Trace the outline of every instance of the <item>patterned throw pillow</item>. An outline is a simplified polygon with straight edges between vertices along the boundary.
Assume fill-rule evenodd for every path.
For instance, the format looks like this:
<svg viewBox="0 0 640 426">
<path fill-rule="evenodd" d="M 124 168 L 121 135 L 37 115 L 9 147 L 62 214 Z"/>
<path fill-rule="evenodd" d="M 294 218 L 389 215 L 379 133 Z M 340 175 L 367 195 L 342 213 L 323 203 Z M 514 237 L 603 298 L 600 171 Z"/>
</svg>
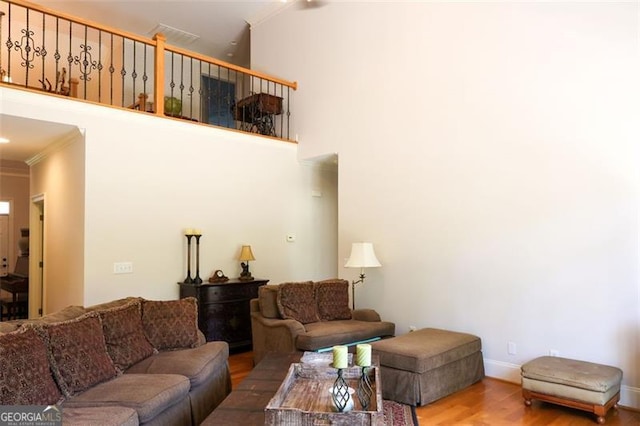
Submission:
<svg viewBox="0 0 640 426">
<path fill-rule="evenodd" d="M 349 283 L 345 280 L 335 279 L 333 280 L 326 280 L 315 283 L 315 295 L 318 308 L 318 312 L 320 319 L 325 321 L 338 320 L 348 320 L 352 318 L 351 310 L 349 306 Z"/>
<path fill-rule="evenodd" d="M 141 303 L 139 300 L 135 300 L 125 305 L 97 312 L 99 312 L 102 322 L 107 351 L 118 370 L 122 372 L 137 362 L 150 356 L 154 353 L 154 349 L 145 336 L 142 322 Z"/>
<path fill-rule="evenodd" d="M 51 373 L 45 344 L 31 326 L 25 326 L 14 332 L 0 335 L 0 405 L 53 405 L 61 402 L 63 396 L 55 383 Z"/>
<path fill-rule="evenodd" d="M 49 351 L 49 359 L 54 376 L 63 394 L 68 397 L 114 377 L 118 374 L 107 352 L 100 318 L 98 312 L 91 312 L 71 320 L 53 324 L 39 325 L 38 329 L 46 340 Z"/>
<path fill-rule="evenodd" d="M 145 334 L 151 344 L 158 350 L 165 350 L 197 347 L 199 343 L 198 334 L 198 323 L 197 300 L 192 297 L 182 299 L 169 301 L 152 301 L 144 300 L 142 306 L 142 321 Z"/>
<path fill-rule="evenodd" d="M 314 295 L 314 286 L 312 281 L 307 282 L 289 283 L 280 284 L 278 289 L 277 300 L 278 308 L 280 313 L 283 318 L 294 319 L 304 324 L 320 321 L 319 320 L 316 303 Z"/>
</svg>

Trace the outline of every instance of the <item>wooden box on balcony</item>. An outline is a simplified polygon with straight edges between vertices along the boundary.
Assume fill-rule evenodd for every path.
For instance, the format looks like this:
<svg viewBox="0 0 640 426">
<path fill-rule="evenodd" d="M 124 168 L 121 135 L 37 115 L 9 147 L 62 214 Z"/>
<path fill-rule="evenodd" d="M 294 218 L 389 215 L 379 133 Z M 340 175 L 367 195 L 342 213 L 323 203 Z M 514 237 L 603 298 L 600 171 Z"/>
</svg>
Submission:
<svg viewBox="0 0 640 426">
<path fill-rule="evenodd" d="M 258 119 L 265 115 L 278 115 L 282 113 L 282 104 L 283 98 L 265 93 L 259 93 L 240 99 L 233 108 L 233 112 L 234 120 L 252 123 Z"/>
</svg>

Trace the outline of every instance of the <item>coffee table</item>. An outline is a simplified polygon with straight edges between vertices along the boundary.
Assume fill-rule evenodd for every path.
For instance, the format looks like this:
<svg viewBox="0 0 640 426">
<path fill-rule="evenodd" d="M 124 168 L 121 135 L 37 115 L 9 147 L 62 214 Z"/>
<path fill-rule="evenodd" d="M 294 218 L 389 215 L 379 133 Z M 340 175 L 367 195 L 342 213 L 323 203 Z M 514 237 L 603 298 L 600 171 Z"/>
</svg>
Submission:
<svg viewBox="0 0 640 426">
<path fill-rule="evenodd" d="M 256 425 L 263 426 L 265 422 L 264 410 L 281 385 L 287 374 L 290 364 L 299 362 L 302 355 L 301 351 L 294 353 L 269 353 L 262 360 L 250 373 L 201 424 L 205 426 L 231 425 L 235 426 L 240 425 L 247 426 Z"/>
</svg>

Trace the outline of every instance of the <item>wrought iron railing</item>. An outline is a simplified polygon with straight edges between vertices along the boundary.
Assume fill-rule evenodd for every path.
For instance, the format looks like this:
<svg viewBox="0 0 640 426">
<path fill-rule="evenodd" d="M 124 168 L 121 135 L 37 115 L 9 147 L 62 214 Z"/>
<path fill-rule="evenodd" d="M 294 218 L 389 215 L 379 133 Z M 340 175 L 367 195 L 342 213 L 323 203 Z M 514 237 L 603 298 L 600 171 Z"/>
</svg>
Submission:
<svg viewBox="0 0 640 426">
<path fill-rule="evenodd" d="M 291 94 L 297 87 L 296 83 L 283 80 L 167 44 L 164 36 L 159 34 L 149 39 L 57 12 L 20 0 L 0 0 L 0 84 L 29 89 L 124 108 L 269 136 L 291 141 Z"/>
</svg>

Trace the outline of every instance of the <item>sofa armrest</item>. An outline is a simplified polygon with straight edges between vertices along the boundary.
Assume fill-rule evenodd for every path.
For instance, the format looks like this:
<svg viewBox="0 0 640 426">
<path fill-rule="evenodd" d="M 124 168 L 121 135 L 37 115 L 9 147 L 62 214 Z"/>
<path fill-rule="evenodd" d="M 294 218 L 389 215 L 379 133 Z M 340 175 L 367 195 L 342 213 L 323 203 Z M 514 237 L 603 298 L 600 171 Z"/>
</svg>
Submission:
<svg viewBox="0 0 640 426">
<path fill-rule="evenodd" d="M 266 318 L 259 312 L 253 311 L 251 315 L 254 364 L 257 364 L 264 356 L 268 352 L 279 352 L 284 353 L 296 351 L 296 339 L 299 334 L 306 331 L 303 325 L 298 321 L 291 319 L 274 319 Z"/>
<path fill-rule="evenodd" d="M 198 337 L 198 341 L 197 346 L 201 346 L 207 343 L 206 338 L 204 334 L 201 330 L 198 329 L 197 332 Z"/>
<path fill-rule="evenodd" d="M 381 321 L 381 317 L 375 310 L 371 309 L 357 309 L 352 311 L 352 319 L 362 321 L 373 322 L 377 322 Z"/>
</svg>

